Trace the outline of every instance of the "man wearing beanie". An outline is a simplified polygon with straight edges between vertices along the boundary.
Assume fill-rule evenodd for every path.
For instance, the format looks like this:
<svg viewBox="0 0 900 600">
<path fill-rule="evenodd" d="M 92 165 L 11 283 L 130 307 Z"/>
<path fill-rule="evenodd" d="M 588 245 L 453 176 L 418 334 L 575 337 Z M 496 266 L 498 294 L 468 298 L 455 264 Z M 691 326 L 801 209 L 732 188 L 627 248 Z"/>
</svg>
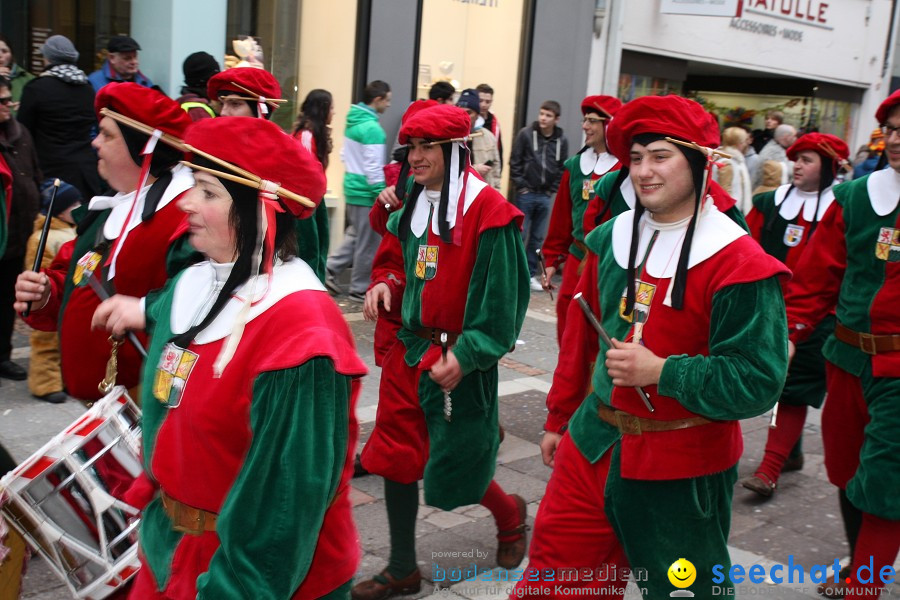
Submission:
<svg viewBox="0 0 900 600">
<path fill-rule="evenodd" d="M 85 73 L 75 65 L 79 54 L 70 41 L 60 34 L 49 37 L 41 48 L 47 67 L 40 76 L 29 82 L 23 90 L 20 109 L 17 114 L 18 121 L 28 129 L 33 138 L 43 176 L 64 180 L 75 186 L 86 199 L 107 189 L 97 171 L 97 157 L 91 147 L 92 136 L 97 124 L 94 108 L 94 92 Z"/>
<path fill-rule="evenodd" d="M 563 584 L 576 597 L 596 597 L 607 586 L 625 589 L 629 566 L 649 599 L 668 597 L 674 587 L 666 575 L 675 560 L 687 556 L 697 571 L 690 591 L 694 598 L 713 598 L 712 566 L 731 567 L 727 545 L 733 488 L 742 447 L 740 420 L 761 414 L 775 404 L 787 371 L 786 325 L 779 279 L 790 273 L 729 218 L 718 211 L 704 191 L 709 177 L 708 153 L 719 145 L 719 131 L 699 104 L 676 96 L 648 96 L 628 102 L 613 118 L 606 132 L 611 153 L 626 165 L 638 199 L 635 206 L 594 230 L 584 240 L 590 251 L 575 293 L 581 293 L 612 339 L 613 349 L 604 346 L 594 365 L 578 348 L 588 344 L 596 352 L 600 339 L 576 302 L 571 303 L 560 353 L 576 358 L 560 363 L 554 375 L 554 388 L 562 378 L 583 382 L 578 393 L 548 395 L 549 413 L 541 446 L 544 462 L 554 469 L 537 515 L 528 571 L 571 569 L 594 575 L 605 570 L 607 576 Z M 513 594 L 518 598 L 541 593 L 523 580 Z"/>
<path fill-rule="evenodd" d="M 150 131 L 157 130 L 180 140 L 191 121 L 178 104 L 161 93 L 132 83 L 116 83 L 104 87 L 97 95 L 96 108 L 101 130 L 93 144 L 98 154 L 100 172 L 117 192 L 114 196 L 96 196 L 76 213 L 78 238 L 63 247 L 51 267 L 40 272 L 26 271 L 20 275 L 16 285 L 16 311 L 23 312 L 31 300 L 31 314 L 24 320 L 35 329 L 59 332 L 63 382 L 70 395 L 88 402 L 101 396 L 96 385 L 104 379 L 110 348 L 107 333 L 91 330 L 91 317 L 101 300 L 90 286 L 88 277 L 96 278 L 110 294 L 117 293 L 141 298 L 163 286 L 168 277 L 197 257 L 185 240 L 184 215 L 176 205 L 177 199 L 195 184 L 189 168 L 179 165 L 183 153 L 171 147 L 124 122 L 136 121 Z M 130 389 L 138 384 L 142 357 L 132 343 L 125 342 L 118 349 L 118 383 Z M 137 333 L 141 343 L 146 344 L 145 335 Z"/>
<path fill-rule="evenodd" d="M 769 254 L 781 261 L 796 274 L 798 264 L 819 221 L 833 202 L 835 178 L 847 161 L 849 149 L 841 139 L 829 134 L 808 133 L 787 149 L 787 156 L 794 164 L 792 183 L 783 185 L 773 191 L 756 195 L 747 219 L 752 235 Z M 825 364 L 821 348 L 834 329 L 834 314 L 829 314 L 810 337 L 800 345 L 792 361 L 785 386 L 780 398 L 775 427 L 769 430 L 763 461 L 752 475 L 742 480 L 741 485 L 764 497 L 770 497 L 774 493 L 778 479 L 787 462 L 792 449 L 800 440 L 808 406 L 820 408 L 825 398 Z M 798 454 L 795 465 L 802 466 L 802 454 Z"/>
<path fill-rule="evenodd" d="M 798 358 L 801 344 L 812 338 L 833 311 L 836 318 L 835 329 L 821 349 L 826 361 L 827 397 L 821 418 L 826 470 L 830 481 L 840 489 L 842 513 L 852 550 L 851 568 L 841 571 L 841 584 L 831 588 L 845 598 L 876 596 L 884 581 L 874 574 L 894 564 L 900 544 L 900 446 L 900 414 L 896 400 L 900 394 L 900 313 L 897 309 L 900 290 L 900 158 L 900 92 L 895 92 L 881 104 L 875 115 L 884 132 L 886 158 L 890 167 L 833 188 L 835 199 L 822 218 L 798 264 L 785 296 L 792 349 L 795 344 Z M 862 521 L 857 533 L 848 519 L 854 517 Z"/>
<path fill-rule="evenodd" d="M 471 133 L 476 134 L 469 140 L 468 145 L 471 155 L 472 168 L 493 188 L 499 192 L 501 183 L 501 162 L 496 140 L 492 133 L 484 127 L 484 120 L 479 114 L 480 107 L 478 93 L 473 89 L 466 89 L 461 94 L 457 102 L 457 106 L 464 109 L 468 115 L 472 124 Z"/>
<path fill-rule="evenodd" d="M 107 57 L 100 69 L 90 74 L 89 79 L 96 92 L 111 82 L 132 82 L 148 88 L 153 87 L 153 82 L 140 71 L 138 53 L 141 49 L 140 45 L 132 38 L 128 36 L 112 36 L 107 45 Z"/>
<path fill-rule="evenodd" d="M 219 66 L 214 57 L 206 52 L 197 52 L 188 56 L 183 63 L 184 85 L 181 90 L 181 96 L 176 100 L 194 121 L 205 118 L 215 117 L 216 113 L 210 105 L 210 100 L 207 94 L 207 86 L 210 78 L 220 72 Z"/>
<path fill-rule="evenodd" d="M 562 340 L 568 306 L 571 300 L 586 252 L 583 224 L 585 210 L 594 195 L 594 185 L 605 173 L 619 168 L 619 161 L 607 151 L 605 131 L 609 121 L 622 105 L 620 100 L 612 96 L 595 95 L 584 98 L 581 104 L 583 119 L 582 129 L 585 135 L 585 145 L 579 152 L 564 163 L 565 167 L 554 202 L 547 235 L 542 248 L 543 256 L 546 266 L 546 275 L 543 282 L 544 288 L 550 290 L 554 289 L 551 278 L 564 265 L 563 280 L 556 304 L 558 344 Z"/>
<path fill-rule="evenodd" d="M 464 139 L 470 129 L 470 119 L 459 107 L 440 105 L 418 111 L 401 126 L 400 141 L 409 145 L 408 159 L 414 182 L 404 207 L 392 214 L 372 269 L 373 284 L 365 296 L 364 315 L 369 321 L 378 318 L 380 308 L 390 312 L 401 298 L 402 326 L 384 358 L 378 411 L 374 430 L 362 453 L 362 464 L 369 472 L 383 476 L 391 540 L 390 562 L 381 573 L 356 585 L 351 592 L 354 600 L 375 600 L 418 592 L 422 581 L 415 556 L 415 530 L 419 479 L 424 479 L 425 502 L 444 511 L 479 502 L 493 513 L 498 529 L 497 565 L 508 569 L 516 567 L 524 557 L 526 505 L 522 497 L 506 494 L 493 479 L 498 443 L 497 362 L 514 344 L 523 322 L 529 296 L 526 265 L 519 230 L 522 214 L 476 175 L 469 165 Z"/>
<path fill-rule="evenodd" d="M 49 268 L 62 246 L 76 237 L 75 225 L 72 212 L 82 204 L 82 196 L 76 187 L 62 181 L 53 202 L 53 213 L 48 215 L 49 207 L 54 188 L 52 180 L 45 180 L 41 189 L 41 213 L 34 221 L 33 232 L 28 240 L 23 268 L 28 270 L 32 268 L 39 244 L 44 223 L 47 218 L 51 220 L 41 265 L 42 269 Z M 29 390 L 36 398 L 55 404 L 65 402 L 66 398 L 60 368 L 60 357 L 58 336 L 56 331 L 42 331 L 34 329 L 30 334 L 31 352 L 28 373 L 28 382 Z"/>
</svg>

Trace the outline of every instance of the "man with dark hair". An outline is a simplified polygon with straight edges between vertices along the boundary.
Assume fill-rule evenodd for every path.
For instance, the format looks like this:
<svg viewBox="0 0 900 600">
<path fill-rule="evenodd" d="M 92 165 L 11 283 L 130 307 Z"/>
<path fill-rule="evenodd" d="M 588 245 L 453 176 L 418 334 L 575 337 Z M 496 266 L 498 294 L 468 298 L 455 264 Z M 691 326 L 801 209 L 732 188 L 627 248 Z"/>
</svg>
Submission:
<svg viewBox="0 0 900 600">
<path fill-rule="evenodd" d="M 846 142 L 830 134 L 811 133 L 803 136 L 787 150 L 787 157 L 795 163 L 792 183 L 782 185 L 775 190 L 754 196 L 746 219 L 752 235 L 765 251 L 782 262 L 796 274 L 798 265 L 819 222 L 835 199 L 833 188 L 836 176 L 850 154 Z M 769 429 L 764 458 L 753 474 L 739 481 L 742 486 L 764 497 L 772 497 L 782 470 L 795 470 L 802 467 L 802 452 L 791 450 L 799 443 L 809 406 L 820 408 L 826 396 L 826 370 L 821 348 L 834 329 L 834 315 L 830 314 L 819 324 L 812 336 L 799 346 L 800 351 L 794 356 L 779 403 L 775 428 Z M 789 469 L 789 457 L 793 459 Z"/>
<path fill-rule="evenodd" d="M 107 45 L 107 57 L 100 69 L 90 74 L 88 78 L 94 88 L 95 92 L 111 82 L 133 82 L 148 88 L 153 87 L 154 83 L 139 70 L 138 52 L 141 48 L 137 41 L 128 36 L 112 36 Z"/>
<path fill-rule="evenodd" d="M 493 134 L 497 141 L 498 152 L 500 156 L 500 164 L 501 170 L 503 165 L 503 155 L 501 131 L 499 121 L 495 114 L 490 110 L 493 104 L 494 90 L 489 84 L 482 83 L 475 88 L 478 94 L 480 105 L 480 114 L 484 121 L 484 128 L 488 130 Z"/>
<path fill-rule="evenodd" d="M 422 577 L 415 557 L 416 517 L 419 501 L 418 480 L 423 480 L 424 502 L 446 511 L 478 502 L 491 512 L 497 525 L 497 565 L 512 570 L 524 559 L 526 507 L 523 497 L 507 494 L 493 478 L 499 442 L 497 380 L 498 360 L 513 346 L 523 323 L 529 297 L 522 241 L 517 228 L 522 214 L 467 167 L 465 138 L 472 124 L 463 110 L 449 104 L 421 109 L 403 123 L 399 140 L 409 146 L 408 162 L 414 183 L 402 208 L 391 214 L 373 271 L 374 284 L 365 296 L 364 316 L 371 321 L 400 305 L 402 323 L 384 359 L 376 425 L 362 453 L 362 465 L 371 472 L 384 477 L 390 539 L 390 562 L 380 574 L 356 584 L 351 593 L 353 600 L 384 600 L 390 596 L 418 593 Z"/>
<path fill-rule="evenodd" d="M 472 89 L 466 89 L 461 94 L 456 105 L 465 110 L 471 120 L 471 133 L 480 132 L 468 141 L 472 166 L 485 181 L 499 192 L 501 181 L 501 172 L 499 154 L 495 138 L 484 125 L 484 121 L 479 112 L 479 100 L 477 92 Z"/>
<path fill-rule="evenodd" d="M 753 131 L 753 139 L 752 146 L 758 154 L 768 142 L 773 139 L 775 129 L 784 123 L 784 115 L 782 111 L 772 110 L 765 114 L 765 128 L 760 130 Z"/>
<path fill-rule="evenodd" d="M 352 265 L 352 273 L 349 290 L 349 298 L 355 302 L 362 302 L 369 287 L 372 263 L 382 236 L 373 230 L 369 222 L 369 213 L 377 196 L 385 187 L 385 177 L 383 169 L 386 161 L 386 133 L 377 120 L 391 105 L 391 90 L 388 84 L 380 80 L 374 80 L 365 87 L 362 102 L 352 106 L 347 116 L 342 158 L 346 168 L 343 183 L 348 226 L 345 231 L 343 243 L 327 260 L 325 286 L 335 295 L 343 292 L 336 280 L 343 270 Z"/>
<path fill-rule="evenodd" d="M 875 115 L 884 132 L 888 168 L 834 187 L 835 200 L 823 216 L 788 285 L 785 296 L 792 351 L 813 337 L 832 312 L 836 318 L 835 329 L 823 345 L 827 377 L 827 397 L 821 418 L 826 472 L 830 482 L 839 488 L 841 512 L 852 553 L 851 567 L 840 570 L 840 584 L 830 584 L 829 597 L 876 597 L 885 580 L 874 575 L 894 564 L 900 544 L 900 467 L 900 413 L 897 400 L 900 395 L 900 311 L 896 310 L 900 291 L 900 201 L 900 92 L 895 92 L 880 105 Z"/>
<path fill-rule="evenodd" d="M 583 224 L 585 212 L 595 194 L 595 184 L 606 173 L 619 168 L 619 160 L 607 151 L 605 131 L 609 121 L 623 104 L 616 97 L 603 95 L 592 95 L 584 98 L 581 104 L 582 127 L 585 137 L 585 145 L 580 151 L 565 162 L 565 169 L 555 199 L 549 225 L 548 233 L 542 248 L 546 265 L 544 288 L 550 290 L 555 289 L 551 278 L 564 264 L 563 277 L 556 304 L 557 324 L 557 341 L 561 344 L 568 309 L 587 249 L 583 242 L 586 232 Z"/>
<path fill-rule="evenodd" d="M 596 597 L 611 585 L 624 588 L 628 577 L 620 568 L 640 569 L 647 598 L 667 598 L 673 587 L 667 575 L 678 557 L 688 557 L 696 571 L 696 583 L 687 595 L 712 599 L 712 567 L 731 568 L 727 545 L 732 497 L 742 445 L 740 420 L 761 414 L 774 405 L 787 372 L 786 324 L 780 282 L 790 271 L 763 251 L 743 229 L 717 210 L 705 190 L 712 151 L 719 145 L 719 128 L 702 106 L 690 100 L 672 95 L 642 97 L 623 105 L 606 130 L 609 151 L 624 163 L 637 194 L 637 204 L 586 235 L 589 254 L 577 288 L 612 340 L 593 361 L 601 339 L 576 302 L 571 302 L 560 354 L 571 359 L 559 362 L 547 401 L 549 410 L 541 449 L 545 464 L 554 468 L 536 517 L 527 574 L 512 595 L 519 598 L 540 594 L 538 574 L 562 567 L 592 577 L 568 582 L 556 597 Z M 558 388 L 565 379 L 581 385 Z M 728 590 L 720 597 L 734 598 Z"/>
<path fill-rule="evenodd" d="M 452 84 L 446 81 L 438 81 L 432 85 L 429 91 L 429 98 L 436 101 L 441 104 L 446 104 L 451 102 L 456 90 Z"/>
<path fill-rule="evenodd" d="M 568 156 L 568 143 L 558 123 L 561 110 L 558 102 L 551 100 L 542 103 L 537 120 L 520 130 L 515 139 L 510 160 L 510 177 L 516 192 L 516 203 L 525 216 L 522 233 L 526 243 L 526 252 L 531 278 L 531 290 L 543 291 L 542 280 L 537 271 L 538 262 L 537 251 L 542 246 L 547 229 L 552 205 L 551 199 L 557 192 L 565 167 L 564 163 Z"/>
</svg>

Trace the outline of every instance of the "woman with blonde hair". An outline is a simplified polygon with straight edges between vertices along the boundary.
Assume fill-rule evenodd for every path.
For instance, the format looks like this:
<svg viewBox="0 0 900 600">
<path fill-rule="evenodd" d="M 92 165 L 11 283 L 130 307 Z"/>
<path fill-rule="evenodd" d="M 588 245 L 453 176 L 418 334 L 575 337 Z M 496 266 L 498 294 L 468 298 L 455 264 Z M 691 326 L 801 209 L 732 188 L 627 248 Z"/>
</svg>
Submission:
<svg viewBox="0 0 900 600">
<path fill-rule="evenodd" d="M 746 215 L 752 206 L 751 180 L 744 153 L 752 141 L 749 133 L 741 127 L 728 127 L 723 132 L 721 150 L 731 155 L 731 159 L 721 159 L 722 166 L 717 167 L 714 171 L 714 178 L 735 200 L 742 214 Z"/>
</svg>

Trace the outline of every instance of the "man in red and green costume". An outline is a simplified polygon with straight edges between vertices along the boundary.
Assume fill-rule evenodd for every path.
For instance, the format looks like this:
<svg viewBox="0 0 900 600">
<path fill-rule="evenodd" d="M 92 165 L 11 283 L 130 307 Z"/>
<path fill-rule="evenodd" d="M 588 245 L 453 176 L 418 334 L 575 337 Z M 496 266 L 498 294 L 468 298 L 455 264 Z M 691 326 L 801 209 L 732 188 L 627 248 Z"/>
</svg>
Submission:
<svg viewBox="0 0 900 600">
<path fill-rule="evenodd" d="M 738 420 L 761 414 L 775 403 L 787 370 L 786 325 L 779 279 L 788 273 L 782 264 L 765 254 L 746 232 L 721 212 L 702 191 L 708 178 L 708 153 L 719 144 L 719 132 L 698 103 L 675 96 L 647 96 L 624 105 L 607 129 L 609 148 L 629 169 L 629 177 L 639 196 L 634 210 L 622 213 L 586 236 L 589 258 L 577 288 L 614 341 L 592 364 L 599 347 L 598 336 L 576 302 L 571 303 L 561 353 L 574 359 L 559 362 L 548 398 L 549 413 L 541 446 L 544 461 L 554 469 L 536 519 L 530 550 L 529 574 L 514 592 L 513 597 L 544 596 L 540 588 L 555 590 L 538 579 L 546 569 L 576 574 L 558 597 L 621 597 L 626 583 L 622 566 L 639 572 L 639 586 L 648 588 L 648 598 L 666 598 L 673 589 L 666 572 L 681 557 L 696 567 L 696 582 L 690 590 L 696 598 L 712 598 L 712 566 L 731 566 L 727 547 L 732 495 L 743 441 Z M 582 383 L 579 390 L 558 384 L 565 379 Z M 638 385 L 648 397 L 649 404 L 639 397 Z"/>
<path fill-rule="evenodd" d="M 831 134 L 809 133 L 798 139 L 787 151 L 787 155 L 794 165 L 792 183 L 755 196 L 747 220 L 752 235 L 767 253 L 781 261 L 796 274 L 797 265 L 821 219 L 834 200 L 833 186 L 836 174 L 848 158 L 849 149 L 843 141 Z M 779 477 L 794 447 L 799 444 L 808 406 L 820 408 L 825 398 L 825 364 L 821 347 L 834 330 L 834 316 L 829 314 L 819 325 L 814 333 L 802 344 L 792 361 L 775 419 L 775 427 L 769 430 L 763 461 L 752 475 L 740 481 L 741 485 L 764 497 L 772 497 Z"/>
<path fill-rule="evenodd" d="M 798 346 L 813 335 L 830 313 L 835 312 L 836 324 L 822 351 L 826 360 L 827 398 L 821 420 L 828 479 L 839 488 L 844 502 L 862 513 L 861 525 L 854 545 L 851 538 L 852 568 L 841 573 L 844 598 L 869 596 L 883 585 L 877 574 L 883 566 L 893 564 L 900 546 L 900 432 L 900 313 L 897 309 L 900 296 L 900 92 L 895 92 L 880 105 L 875 116 L 885 132 L 885 153 L 890 167 L 834 188 L 835 201 L 823 217 L 798 264 L 796 278 L 787 286 L 786 299 L 791 342 Z M 870 560 L 874 565 L 874 577 L 865 584 L 861 579 L 868 579 Z"/>
<path fill-rule="evenodd" d="M 586 97 L 581 104 L 583 119 L 582 129 L 585 135 L 585 145 L 580 152 L 565 161 L 565 167 L 554 203 L 547 234 L 542 249 L 546 270 L 543 282 L 545 289 L 553 289 L 551 278 L 564 264 L 563 277 L 556 305 L 558 343 L 562 339 L 568 306 L 571 300 L 585 254 L 583 223 L 585 210 L 594 193 L 594 184 L 606 173 L 619 167 L 619 161 L 607 151 L 605 130 L 608 122 L 622 105 L 621 101 L 611 96 L 595 95 Z"/>
<path fill-rule="evenodd" d="M 140 297 L 162 287 L 170 276 L 197 258 L 182 230 L 184 215 L 177 207 L 177 201 L 194 183 L 189 169 L 177 163 L 183 156 L 181 152 L 125 123 L 122 119 L 136 121 L 150 129 L 180 139 L 191 121 L 178 104 L 161 93 L 134 83 L 111 83 L 98 92 L 95 104 L 101 131 L 92 145 L 98 152 L 100 173 L 117 192 L 115 196 L 97 196 L 76 212 L 78 238 L 62 247 L 50 268 L 38 272 L 24 271 L 16 283 L 17 302 L 14 308 L 21 313 L 32 300 L 31 313 L 24 321 L 35 329 L 59 332 L 62 376 L 67 393 L 84 401 L 99 399 L 98 385 L 105 377 L 110 348 L 107 333 L 91 330 L 91 317 L 101 300 L 88 284 L 87 272 L 92 273 L 108 292 Z M 118 383 L 131 389 L 138 384 L 142 357 L 131 343 L 125 343 L 118 350 Z M 147 339 L 140 332 L 138 337 L 144 345 Z M 101 114 L 104 108 L 112 113 Z"/>
<path fill-rule="evenodd" d="M 352 589 L 356 600 L 374 600 L 419 591 L 421 578 L 415 558 L 415 526 L 418 503 L 418 480 L 424 479 L 425 503 L 446 510 L 479 502 L 491 511 L 498 525 L 498 565 L 513 569 L 525 556 L 525 503 L 521 497 L 506 494 L 493 479 L 498 442 L 498 360 L 512 348 L 523 322 L 529 295 L 529 275 L 520 233 L 521 213 L 480 179 L 469 164 L 465 140 L 471 126 L 467 114 L 456 106 L 442 105 L 420 110 L 401 127 L 400 142 L 409 145 L 408 163 L 415 183 L 402 209 L 391 215 L 373 267 L 373 284 L 367 293 L 364 310 L 367 319 L 377 318 L 380 306 L 389 311 L 402 293 L 402 327 L 384 359 L 376 425 L 362 453 L 362 464 L 369 472 L 383 476 L 391 539 L 391 558 L 386 570 Z"/>
</svg>

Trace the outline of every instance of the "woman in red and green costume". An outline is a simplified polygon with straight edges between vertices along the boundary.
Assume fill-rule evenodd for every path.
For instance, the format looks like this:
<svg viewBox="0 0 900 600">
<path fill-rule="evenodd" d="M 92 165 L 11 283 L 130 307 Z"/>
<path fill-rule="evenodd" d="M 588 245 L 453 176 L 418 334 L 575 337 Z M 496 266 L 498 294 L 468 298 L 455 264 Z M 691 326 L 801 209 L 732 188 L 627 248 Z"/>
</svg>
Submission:
<svg viewBox="0 0 900 600">
<path fill-rule="evenodd" d="M 719 130 L 699 104 L 676 96 L 649 96 L 629 102 L 616 114 L 607 131 L 610 150 L 627 166 L 638 200 L 633 210 L 622 213 L 587 235 L 588 260 L 577 288 L 614 341 L 594 362 L 600 340 L 576 302 L 571 303 L 561 353 L 574 359 L 559 363 L 548 398 L 549 413 L 541 446 L 544 461 L 554 469 L 536 518 L 528 572 L 513 596 L 556 596 L 622 598 L 629 566 L 650 598 L 666 598 L 674 589 L 666 573 L 679 557 L 689 560 L 697 571 L 691 590 L 695 598 L 713 598 L 712 566 L 731 567 L 727 546 L 733 490 L 743 443 L 738 420 L 762 414 L 776 402 L 787 370 L 786 322 L 779 279 L 789 274 L 784 265 L 765 254 L 745 231 L 717 209 L 711 199 L 701 192 L 709 178 L 709 151 L 719 145 Z M 569 583 L 549 585 L 539 580 L 545 569 L 577 573 Z M 564 380 L 582 382 L 579 389 L 558 384 Z M 637 386 L 649 397 L 649 405 L 638 395 Z"/>
<path fill-rule="evenodd" d="M 835 201 L 823 217 L 798 264 L 795 278 L 787 285 L 786 298 L 791 342 L 799 348 L 834 311 L 836 318 L 835 332 L 827 339 L 822 350 L 826 363 L 828 397 L 821 417 L 826 465 L 829 480 L 839 488 L 843 502 L 862 513 L 860 529 L 854 543 L 850 524 L 845 522 L 852 548 L 852 567 L 841 574 L 844 598 L 869 596 L 884 584 L 878 575 L 883 566 L 893 565 L 900 546 L 900 404 L 900 310 L 900 178 L 900 92 L 895 92 L 880 105 L 875 116 L 885 132 L 885 154 L 890 167 L 834 188 Z M 874 565 L 874 577 L 866 584 L 859 580 L 868 577 L 870 560 Z"/>
<path fill-rule="evenodd" d="M 402 327 L 384 359 L 376 425 L 362 453 L 362 465 L 372 473 L 383 476 L 391 539 L 391 558 L 386 570 L 353 588 L 355 600 L 373 600 L 418 592 L 421 580 L 415 557 L 415 526 L 418 503 L 418 480 L 424 479 L 425 503 L 446 510 L 479 502 L 492 512 L 498 527 L 497 565 L 513 569 L 525 557 L 525 502 L 520 496 L 506 494 L 493 479 L 498 443 L 498 360 L 513 347 L 523 322 L 529 296 L 529 275 L 520 233 L 521 213 L 479 178 L 469 164 L 465 141 L 471 127 L 467 114 L 457 106 L 443 105 L 423 109 L 403 123 L 399 140 L 409 146 L 408 160 L 415 183 L 402 209 L 391 215 L 373 266 L 373 282 L 364 301 L 365 318 L 376 319 L 381 306 L 389 312 L 402 293 Z"/>
<path fill-rule="evenodd" d="M 360 553 L 349 500 L 349 483 L 357 433 L 354 408 L 365 366 L 357 356 L 348 326 L 311 268 L 294 258 L 293 217 L 308 217 L 324 194 L 325 182 L 318 162 L 272 122 L 243 117 L 197 121 L 185 135 L 197 186 L 180 201 L 193 245 L 209 259 L 184 270 L 147 302 L 116 295 L 98 308 L 93 323 L 116 334 L 146 327 L 151 335 L 142 381 L 144 474 L 128 493 L 128 501 L 143 508 L 140 536 L 142 566 L 129 597 L 139 599 L 346 598 Z"/>
<path fill-rule="evenodd" d="M 585 210 L 594 194 L 595 184 L 606 172 L 619 169 L 619 161 L 607 151 L 605 130 L 608 122 L 623 104 L 619 99 L 611 96 L 595 95 L 585 97 L 581 104 L 583 119 L 582 129 L 585 135 L 585 146 L 574 156 L 564 161 L 565 168 L 554 203 L 547 234 L 542 249 L 546 270 L 543 288 L 550 290 L 555 288 L 550 279 L 564 264 L 563 277 L 556 304 L 558 344 L 561 340 L 565 326 L 566 313 L 581 271 L 580 267 L 585 256 L 583 221 Z"/>
<path fill-rule="evenodd" d="M 797 265 L 821 219 L 834 200 L 833 187 L 838 170 L 847 160 L 850 151 L 843 141 L 831 134 L 809 133 L 799 138 L 787 151 L 787 156 L 794 163 L 793 182 L 754 197 L 747 219 L 752 235 L 766 252 L 779 260 L 796 273 Z M 802 466 L 802 453 L 792 448 L 799 445 L 808 407 L 820 408 L 825 398 L 825 365 L 821 347 L 834 328 L 834 316 L 829 314 L 819 325 L 814 333 L 802 344 L 792 361 L 774 420 L 775 426 L 769 430 L 763 461 L 752 475 L 741 480 L 742 486 L 764 497 L 770 497 L 774 492 L 780 475 L 791 455 L 795 455 L 793 470 Z"/>
</svg>

